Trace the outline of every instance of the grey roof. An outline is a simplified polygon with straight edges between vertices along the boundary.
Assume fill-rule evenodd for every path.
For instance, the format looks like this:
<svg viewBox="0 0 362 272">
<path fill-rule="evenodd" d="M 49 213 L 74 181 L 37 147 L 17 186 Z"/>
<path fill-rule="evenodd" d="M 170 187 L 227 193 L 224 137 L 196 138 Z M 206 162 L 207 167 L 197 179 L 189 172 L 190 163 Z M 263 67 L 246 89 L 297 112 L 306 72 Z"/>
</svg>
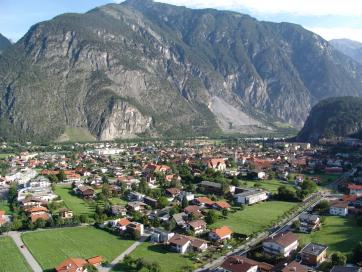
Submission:
<svg viewBox="0 0 362 272">
<path fill-rule="evenodd" d="M 319 244 L 313 243 L 309 243 L 308 245 L 304 247 L 301 251 L 303 253 L 309 254 L 317 256 L 321 254 L 321 253 L 327 249 L 327 246 L 326 246 Z"/>
<path fill-rule="evenodd" d="M 331 270 L 331 272 L 361 272 L 362 270 L 362 268 L 356 267 L 339 266 L 334 266 Z"/>
<path fill-rule="evenodd" d="M 208 181 L 203 181 L 202 180 L 201 185 L 212 187 L 219 188 L 221 188 L 222 185 L 219 183 L 212 182 Z"/>
</svg>

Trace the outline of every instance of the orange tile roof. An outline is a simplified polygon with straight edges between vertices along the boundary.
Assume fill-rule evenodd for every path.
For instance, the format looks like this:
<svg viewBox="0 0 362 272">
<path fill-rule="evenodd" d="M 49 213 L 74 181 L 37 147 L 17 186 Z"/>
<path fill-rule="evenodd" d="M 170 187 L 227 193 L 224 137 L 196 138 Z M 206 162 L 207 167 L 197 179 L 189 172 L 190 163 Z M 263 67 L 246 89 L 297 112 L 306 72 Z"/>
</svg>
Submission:
<svg viewBox="0 0 362 272">
<path fill-rule="evenodd" d="M 230 204 L 225 201 L 218 201 L 214 203 L 216 204 L 214 205 L 216 205 L 222 209 L 228 209 L 232 206 Z"/>
<path fill-rule="evenodd" d="M 39 214 L 31 214 L 30 219 L 31 217 L 31 220 L 33 223 L 37 221 L 39 219 L 47 220 L 49 219 L 49 215 L 46 213 L 43 213 Z"/>
<path fill-rule="evenodd" d="M 87 259 L 87 262 L 92 265 L 95 266 L 100 264 L 104 261 L 103 260 L 101 256 L 97 256 Z"/>
<path fill-rule="evenodd" d="M 83 268 L 87 263 L 87 261 L 83 259 L 79 258 L 68 258 L 60 264 L 55 268 L 56 272 L 76 272 L 79 268 Z"/>
<path fill-rule="evenodd" d="M 118 222 L 117 224 L 121 226 L 126 226 L 132 223 L 126 218 L 121 218 Z"/>
<path fill-rule="evenodd" d="M 39 212 L 44 211 L 42 212 L 47 212 L 48 210 L 48 209 L 42 206 L 38 206 L 36 207 L 32 207 L 28 209 L 26 209 L 26 212 L 30 213 Z"/>
<path fill-rule="evenodd" d="M 202 203 L 210 205 L 214 204 L 214 201 L 213 201 L 207 197 L 199 197 L 195 199 L 200 203 Z"/>
<path fill-rule="evenodd" d="M 231 235 L 233 233 L 231 229 L 230 228 L 226 226 L 222 226 L 222 227 L 214 229 L 212 232 L 216 234 L 218 237 L 222 238 L 226 236 Z"/>
</svg>

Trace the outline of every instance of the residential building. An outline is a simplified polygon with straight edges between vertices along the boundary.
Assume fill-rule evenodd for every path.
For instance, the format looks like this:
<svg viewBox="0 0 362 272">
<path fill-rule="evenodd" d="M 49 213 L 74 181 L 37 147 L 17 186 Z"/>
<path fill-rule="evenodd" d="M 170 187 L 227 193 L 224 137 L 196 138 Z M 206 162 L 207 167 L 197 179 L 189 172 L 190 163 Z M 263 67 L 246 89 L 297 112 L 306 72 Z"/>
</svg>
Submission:
<svg viewBox="0 0 362 272">
<path fill-rule="evenodd" d="M 299 244 L 298 241 L 298 236 L 295 234 L 291 232 L 284 232 L 277 234 L 267 239 L 262 243 L 264 252 L 268 253 L 272 255 L 282 255 L 286 257 L 290 255 L 291 252 L 296 250 L 297 249 Z"/>
<path fill-rule="evenodd" d="M 300 252 L 302 262 L 307 265 L 312 266 L 317 266 L 324 262 L 326 260 L 327 256 L 327 246 L 322 245 L 314 243 L 310 243 L 304 247 Z"/>
<path fill-rule="evenodd" d="M 209 232 L 209 239 L 213 241 L 221 241 L 231 239 L 232 231 L 229 227 L 225 226 L 222 226 L 222 227 L 214 229 L 213 230 Z"/>
<path fill-rule="evenodd" d="M 69 219 L 73 218 L 73 211 L 66 208 L 61 208 L 63 209 L 59 209 L 58 213 L 60 218 L 65 219 Z"/>
<path fill-rule="evenodd" d="M 207 242 L 201 239 L 196 238 L 194 237 L 177 234 L 176 234 L 169 240 L 169 244 L 171 248 L 171 250 L 178 252 L 182 254 L 186 253 L 186 252 L 191 250 L 196 251 L 203 251 L 207 249 Z"/>
<path fill-rule="evenodd" d="M 225 159 L 221 158 L 213 158 L 208 160 L 207 161 L 207 167 L 218 171 L 224 171 L 226 170 L 226 166 Z"/>
<path fill-rule="evenodd" d="M 280 270 L 276 270 L 278 271 L 285 272 L 308 272 L 309 270 L 306 266 L 302 265 L 296 261 L 292 261 L 292 262 L 288 264 Z"/>
<path fill-rule="evenodd" d="M 103 261 L 102 257 L 100 256 L 96 256 L 86 260 L 81 258 L 69 258 L 65 260 L 57 266 L 56 265 L 55 271 L 58 272 L 87 272 L 87 269 L 84 267 L 88 264 L 90 264 L 94 266 L 100 266 Z"/>
<path fill-rule="evenodd" d="M 152 233 L 150 238 L 151 242 L 162 243 L 167 243 L 175 234 L 176 233 L 166 231 L 164 230 L 158 229 L 154 229 L 153 228 Z"/>
<path fill-rule="evenodd" d="M 348 266 L 334 266 L 331 270 L 330 272 L 362 272 L 362 267 Z"/>
<path fill-rule="evenodd" d="M 348 202 L 344 201 L 336 201 L 331 203 L 330 209 L 329 211 L 331 215 L 346 216 L 348 215 Z"/>
<path fill-rule="evenodd" d="M 207 225 L 205 221 L 201 220 L 194 220 L 187 223 L 187 228 L 192 231 L 195 233 L 193 234 L 198 234 L 203 233 L 206 229 Z"/>
<path fill-rule="evenodd" d="M 350 194 L 360 196 L 362 196 L 362 185 L 350 184 L 349 183 L 348 188 L 350 192 Z"/>
<path fill-rule="evenodd" d="M 253 189 L 251 190 L 246 190 L 246 191 L 235 195 L 234 198 L 235 198 L 237 203 L 241 204 L 250 205 L 263 201 L 267 200 L 269 198 L 268 193 L 267 191 L 260 189 Z"/>
<path fill-rule="evenodd" d="M 314 214 L 303 213 L 299 216 L 300 224 L 299 229 L 300 231 L 305 233 L 309 233 L 319 228 L 321 224 L 320 218 L 319 216 Z"/>
<path fill-rule="evenodd" d="M 263 267 L 264 266 L 265 266 L 271 269 L 273 266 L 270 265 L 265 263 L 260 263 L 246 257 L 235 255 L 237 256 L 231 256 L 226 258 L 225 261 L 214 271 L 221 272 L 255 272 L 260 271 L 259 266 Z"/>
</svg>

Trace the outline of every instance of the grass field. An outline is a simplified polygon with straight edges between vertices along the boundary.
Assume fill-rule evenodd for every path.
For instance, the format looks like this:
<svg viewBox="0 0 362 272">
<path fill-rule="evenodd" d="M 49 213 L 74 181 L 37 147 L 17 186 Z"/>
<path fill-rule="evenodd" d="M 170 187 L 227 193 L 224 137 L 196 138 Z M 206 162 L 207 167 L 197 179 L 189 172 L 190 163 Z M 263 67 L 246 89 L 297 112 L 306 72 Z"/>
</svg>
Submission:
<svg viewBox="0 0 362 272">
<path fill-rule="evenodd" d="M 0 154 L 0 159 L 5 159 L 11 156 L 15 156 L 15 154 L 1 153 Z"/>
<path fill-rule="evenodd" d="M 111 261 L 134 243 L 134 241 L 128 240 L 122 240 L 121 238 L 104 231 L 91 227 L 77 227 L 75 228 L 68 228 L 58 229 L 28 233 L 23 234 L 22 238 L 24 242 L 43 269 L 51 269 L 67 258 L 72 257 L 89 258 L 98 255 L 104 257 L 106 261 Z"/>
<path fill-rule="evenodd" d="M 357 225 L 354 218 L 348 218 L 333 216 L 327 216 L 325 222 L 320 231 L 317 231 L 310 234 L 299 234 L 301 244 L 305 245 L 310 242 L 314 242 L 329 246 L 328 247 L 328 252 L 340 251 L 348 255 L 349 255 L 357 243 L 358 241 L 362 241 L 362 228 Z"/>
<path fill-rule="evenodd" d="M 245 182 L 247 183 L 246 187 L 253 188 L 255 184 L 259 184 L 262 186 L 258 187 L 273 193 L 277 193 L 279 187 L 281 186 L 285 186 L 293 190 L 295 190 L 295 187 L 289 184 L 273 179 L 273 180 L 254 181 L 242 181 L 241 186 L 245 186 Z"/>
<path fill-rule="evenodd" d="M 259 203 L 252 206 L 247 206 L 244 210 L 233 213 L 229 213 L 226 219 L 220 219 L 210 227 L 219 227 L 224 225 L 228 226 L 235 232 L 243 234 L 248 235 L 264 230 L 272 221 L 276 220 L 280 217 L 285 213 L 297 205 L 297 204 L 288 202 L 274 201 L 269 201 L 267 202 Z"/>
<path fill-rule="evenodd" d="M 167 272 L 171 271 L 174 272 L 178 272 L 183 271 L 182 267 L 187 266 L 191 266 L 194 264 L 190 260 L 177 253 L 170 252 L 169 250 L 162 245 L 154 245 L 150 243 L 144 243 L 139 246 L 132 252 L 130 256 L 134 258 L 142 258 L 150 262 L 156 262 L 160 264 L 162 272 Z M 132 269 L 123 265 L 117 265 L 112 271 L 132 272 Z"/>
<path fill-rule="evenodd" d="M 93 215 L 95 210 L 95 202 L 91 201 L 88 202 L 77 196 L 72 194 L 72 188 L 69 186 L 56 185 L 55 193 L 61 197 L 67 207 L 72 210 L 75 214 L 79 215 L 83 214 L 88 215 Z"/>
<path fill-rule="evenodd" d="M 0 272 L 9 272 L 7 271 L 16 272 L 23 272 L 32 271 L 14 243 L 10 237 L 0 237 Z"/>
<path fill-rule="evenodd" d="M 7 214 L 12 214 L 12 212 L 11 211 L 8 203 L 7 200 L 4 200 L 0 199 L 0 210 L 4 210 L 6 213 Z"/>
</svg>

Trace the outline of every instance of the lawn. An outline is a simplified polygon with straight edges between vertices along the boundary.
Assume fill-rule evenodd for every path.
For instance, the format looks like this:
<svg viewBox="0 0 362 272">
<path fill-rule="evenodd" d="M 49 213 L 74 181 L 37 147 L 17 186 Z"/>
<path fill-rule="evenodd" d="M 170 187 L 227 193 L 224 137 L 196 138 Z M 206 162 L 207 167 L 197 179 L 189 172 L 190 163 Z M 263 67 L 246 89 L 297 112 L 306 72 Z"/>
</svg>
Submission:
<svg viewBox="0 0 362 272">
<path fill-rule="evenodd" d="M 354 218 L 347 218 L 335 216 L 327 216 L 325 222 L 320 231 L 317 231 L 310 234 L 299 234 L 301 244 L 305 245 L 310 242 L 320 243 L 328 246 L 329 253 L 336 251 L 340 251 L 348 255 L 351 254 L 352 249 L 354 248 L 358 241 L 362 241 L 362 228 L 357 225 Z"/>
<path fill-rule="evenodd" d="M 8 203 L 7 200 L 0 199 L 0 210 L 4 210 L 6 213 L 7 214 L 12 214 L 12 212 L 11 211 Z"/>
<path fill-rule="evenodd" d="M 0 154 L 0 159 L 6 159 L 11 156 L 15 156 L 15 154 L 1 153 Z"/>
<path fill-rule="evenodd" d="M 193 262 L 180 254 L 171 252 L 164 246 L 150 243 L 146 242 L 137 247 L 135 251 L 132 252 L 130 256 L 134 258 L 142 258 L 150 262 L 156 262 L 160 264 L 162 272 L 166 272 L 171 271 L 176 272 L 183 271 L 183 266 L 193 266 Z M 125 265 L 118 265 L 111 271 L 116 271 L 129 272 L 133 270 L 128 267 L 123 266 Z"/>
<path fill-rule="evenodd" d="M 285 202 L 277 201 L 269 201 L 261 203 L 255 204 L 251 206 L 247 206 L 244 210 L 233 213 L 229 213 L 226 219 L 220 219 L 210 227 L 214 228 L 222 226 L 228 226 L 235 232 L 242 234 L 249 235 L 263 230 L 269 226 L 272 222 L 283 216 L 283 214 L 291 209 L 297 205 L 296 203 Z"/>
<path fill-rule="evenodd" d="M 84 214 L 90 216 L 94 215 L 96 202 L 92 201 L 93 200 L 87 201 L 86 201 L 72 193 L 72 188 L 69 186 L 65 186 L 57 185 L 55 191 L 55 193 L 61 197 L 67 207 L 72 210 L 75 214 L 79 215 Z"/>
<path fill-rule="evenodd" d="M 123 240 L 119 237 L 108 233 L 108 232 L 91 227 L 77 227 L 73 228 L 56 229 L 45 231 L 40 231 L 22 234 L 22 238 L 24 242 L 43 269 L 51 269 L 67 258 L 72 257 L 88 258 L 99 255 L 103 257 L 110 262 L 134 243 L 134 241 L 128 240 Z"/>
<path fill-rule="evenodd" d="M 5 272 L 9 271 L 14 272 L 21 272 L 32 271 L 28 265 L 26 261 L 21 254 L 15 244 L 10 237 L 0 237 L 0 272 Z"/>
<path fill-rule="evenodd" d="M 284 183 L 280 181 L 274 179 L 272 180 L 255 181 L 242 181 L 241 186 L 245 186 L 244 184 L 245 182 L 247 183 L 246 187 L 253 188 L 255 184 L 260 184 L 260 187 L 257 187 L 268 191 L 272 193 L 277 193 L 279 187 L 284 186 L 285 186 L 293 190 L 295 190 L 295 187 L 287 183 Z"/>
</svg>

